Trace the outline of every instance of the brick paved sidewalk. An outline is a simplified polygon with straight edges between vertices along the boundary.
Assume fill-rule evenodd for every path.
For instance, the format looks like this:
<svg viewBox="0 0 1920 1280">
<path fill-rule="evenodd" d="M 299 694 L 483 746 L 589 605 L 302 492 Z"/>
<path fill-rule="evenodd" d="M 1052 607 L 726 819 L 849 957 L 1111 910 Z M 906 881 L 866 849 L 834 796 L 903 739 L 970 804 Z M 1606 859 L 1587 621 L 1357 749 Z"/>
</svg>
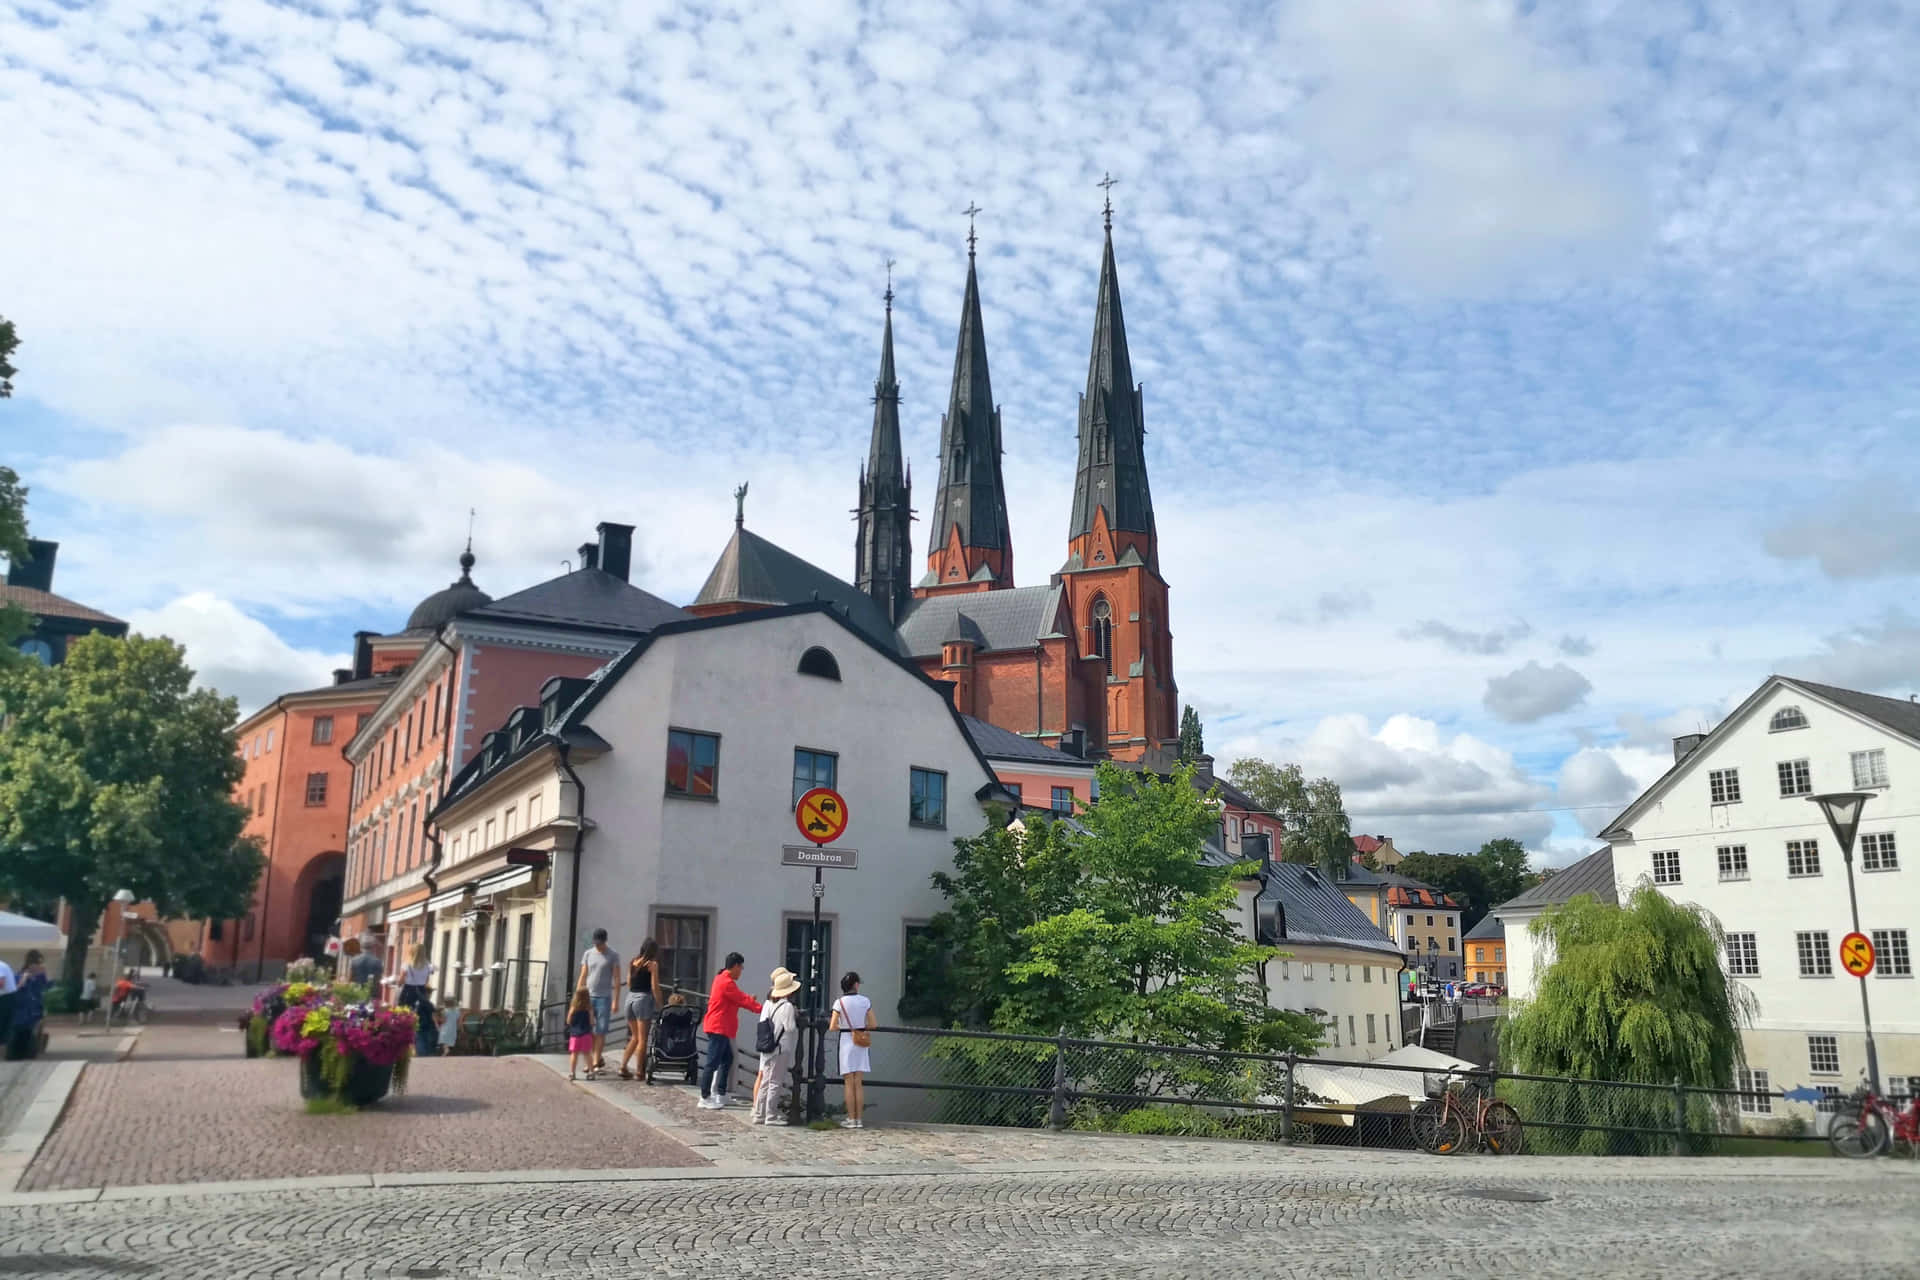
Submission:
<svg viewBox="0 0 1920 1280">
<path fill-rule="evenodd" d="M 295 1063 L 287 1059 L 245 1060 L 238 1032 L 220 1026 L 149 1026 L 129 1060 L 87 1067 L 64 1117 L 20 1182 L 20 1191 L 259 1179 L 332 1174 L 700 1166 L 707 1163 L 680 1143 L 574 1088 L 534 1061 L 511 1058 L 443 1058 L 415 1062 L 409 1092 L 351 1116 L 308 1116 L 299 1097 Z"/>
</svg>

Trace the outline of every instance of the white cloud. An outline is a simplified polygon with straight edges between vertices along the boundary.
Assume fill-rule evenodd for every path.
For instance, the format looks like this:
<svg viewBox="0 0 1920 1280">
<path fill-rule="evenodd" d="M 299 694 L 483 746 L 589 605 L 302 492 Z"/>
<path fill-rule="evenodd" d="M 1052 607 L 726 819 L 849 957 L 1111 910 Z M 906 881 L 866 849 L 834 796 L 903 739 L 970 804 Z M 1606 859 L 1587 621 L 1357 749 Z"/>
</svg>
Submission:
<svg viewBox="0 0 1920 1280">
<path fill-rule="evenodd" d="M 1588 679 L 1562 662 L 1544 668 L 1536 661 L 1529 661 L 1523 667 L 1488 680 L 1482 703 L 1497 720 L 1517 724 L 1529 723 L 1567 711 L 1584 702 L 1593 687 Z"/>
<path fill-rule="evenodd" d="M 1433 639 L 1457 653 L 1486 656 L 1503 654 L 1531 634 L 1532 628 L 1525 621 L 1517 621 L 1504 626 L 1481 632 L 1468 631 L 1434 620 L 1426 620 L 1401 632 L 1404 637 L 1410 639 Z"/>
<path fill-rule="evenodd" d="M 351 665 L 349 656 L 295 648 L 280 638 L 271 628 L 240 610 L 235 605 L 208 592 L 197 592 L 174 599 L 158 609 L 137 611 L 127 618 L 133 633 L 168 636 L 185 647 L 187 664 L 196 670 L 196 684 L 236 698 L 243 717 L 283 693 L 331 684 L 333 670 Z"/>
<path fill-rule="evenodd" d="M 1826 636 L 1819 650 L 1781 661 L 1783 673 L 1865 691 L 1904 696 L 1920 688 L 1920 621 L 1901 609 L 1888 609 L 1877 621 L 1850 627 Z"/>
<path fill-rule="evenodd" d="M 1769 552 L 1784 559 L 1812 558 L 1827 576 L 1837 579 L 1867 579 L 1920 573 L 1920 512 L 1907 507 L 1904 494 L 1875 493 L 1870 490 L 1847 495 L 1842 510 L 1833 514 L 1808 515 L 1767 531 L 1764 544 Z"/>
</svg>

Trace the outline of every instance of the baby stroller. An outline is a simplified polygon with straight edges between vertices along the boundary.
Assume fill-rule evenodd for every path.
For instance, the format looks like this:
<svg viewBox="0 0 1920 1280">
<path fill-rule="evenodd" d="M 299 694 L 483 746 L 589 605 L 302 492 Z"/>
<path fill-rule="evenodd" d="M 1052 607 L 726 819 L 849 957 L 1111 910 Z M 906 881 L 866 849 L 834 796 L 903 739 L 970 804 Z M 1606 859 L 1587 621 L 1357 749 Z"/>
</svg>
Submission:
<svg viewBox="0 0 1920 1280">
<path fill-rule="evenodd" d="M 697 1073 L 697 1040 L 698 1020 L 694 1009 L 685 1005 L 668 1005 L 656 1016 L 648 1042 L 647 1059 L 644 1065 L 644 1081 L 652 1084 L 657 1070 L 683 1070 L 687 1084 L 694 1084 Z"/>
</svg>

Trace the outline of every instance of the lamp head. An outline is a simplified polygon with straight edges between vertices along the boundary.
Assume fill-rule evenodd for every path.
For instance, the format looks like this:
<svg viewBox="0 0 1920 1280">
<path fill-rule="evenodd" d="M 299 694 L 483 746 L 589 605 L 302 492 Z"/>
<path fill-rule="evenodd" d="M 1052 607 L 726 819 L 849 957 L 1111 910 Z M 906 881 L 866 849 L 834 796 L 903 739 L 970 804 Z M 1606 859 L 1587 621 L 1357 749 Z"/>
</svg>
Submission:
<svg viewBox="0 0 1920 1280">
<path fill-rule="evenodd" d="M 1808 799 L 1820 807 L 1840 846 L 1843 858 L 1850 863 L 1853 849 L 1865 803 L 1873 797 L 1873 792 L 1839 792 L 1812 796 Z"/>
</svg>

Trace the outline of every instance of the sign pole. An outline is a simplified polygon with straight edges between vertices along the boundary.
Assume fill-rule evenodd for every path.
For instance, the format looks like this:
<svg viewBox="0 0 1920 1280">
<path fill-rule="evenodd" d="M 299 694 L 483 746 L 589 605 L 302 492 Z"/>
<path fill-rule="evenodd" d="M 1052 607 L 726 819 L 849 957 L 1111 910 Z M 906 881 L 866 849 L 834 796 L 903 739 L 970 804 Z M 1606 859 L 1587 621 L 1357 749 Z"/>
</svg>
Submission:
<svg viewBox="0 0 1920 1280">
<path fill-rule="evenodd" d="M 1871 969 L 1870 963 L 1867 969 L 1857 974 L 1862 1006 L 1867 1070 L 1870 1086 L 1877 1095 L 1880 1090 L 1880 1080 L 1875 1039 L 1871 1022 L 1870 1005 L 1867 979 Z M 1849 841 L 1843 848 L 1843 859 L 1847 875 L 1853 934 L 1860 934 L 1859 917 L 1853 867 L 1852 847 Z M 1871 955 L 1871 943 L 1867 949 Z"/>
<path fill-rule="evenodd" d="M 807 1117 L 810 1122 L 823 1117 L 825 1109 L 824 1050 L 825 1021 L 822 999 L 824 992 L 823 957 L 821 943 L 821 915 L 824 890 L 822 867 L 814 868 L 813 913 L 810 954 L 810 1016 L 812 1043 L 807 1098 Z"/>
<path fill-rule="evenodd" d="M 847 831 L 849 817 L 844 797 L 830 787 L 815 787 L 802 794 L 795 803 L 795 824 L 800 833 L 814 848 L 786 846 L 782 850 L 782 865 L 813 867 L 813 889 L 812 931 L 808 955 L 810 1044 L 805 1109 L 809 1122 L 824 1116 L 826 1079 L 824 1047 L 827 1021 L 824 1009 L 826 972 L 822 933 L 823 870 L 829 867 L 851 869 L 857 866 L 857 851 L 827 847 Z"/>
</svg>

